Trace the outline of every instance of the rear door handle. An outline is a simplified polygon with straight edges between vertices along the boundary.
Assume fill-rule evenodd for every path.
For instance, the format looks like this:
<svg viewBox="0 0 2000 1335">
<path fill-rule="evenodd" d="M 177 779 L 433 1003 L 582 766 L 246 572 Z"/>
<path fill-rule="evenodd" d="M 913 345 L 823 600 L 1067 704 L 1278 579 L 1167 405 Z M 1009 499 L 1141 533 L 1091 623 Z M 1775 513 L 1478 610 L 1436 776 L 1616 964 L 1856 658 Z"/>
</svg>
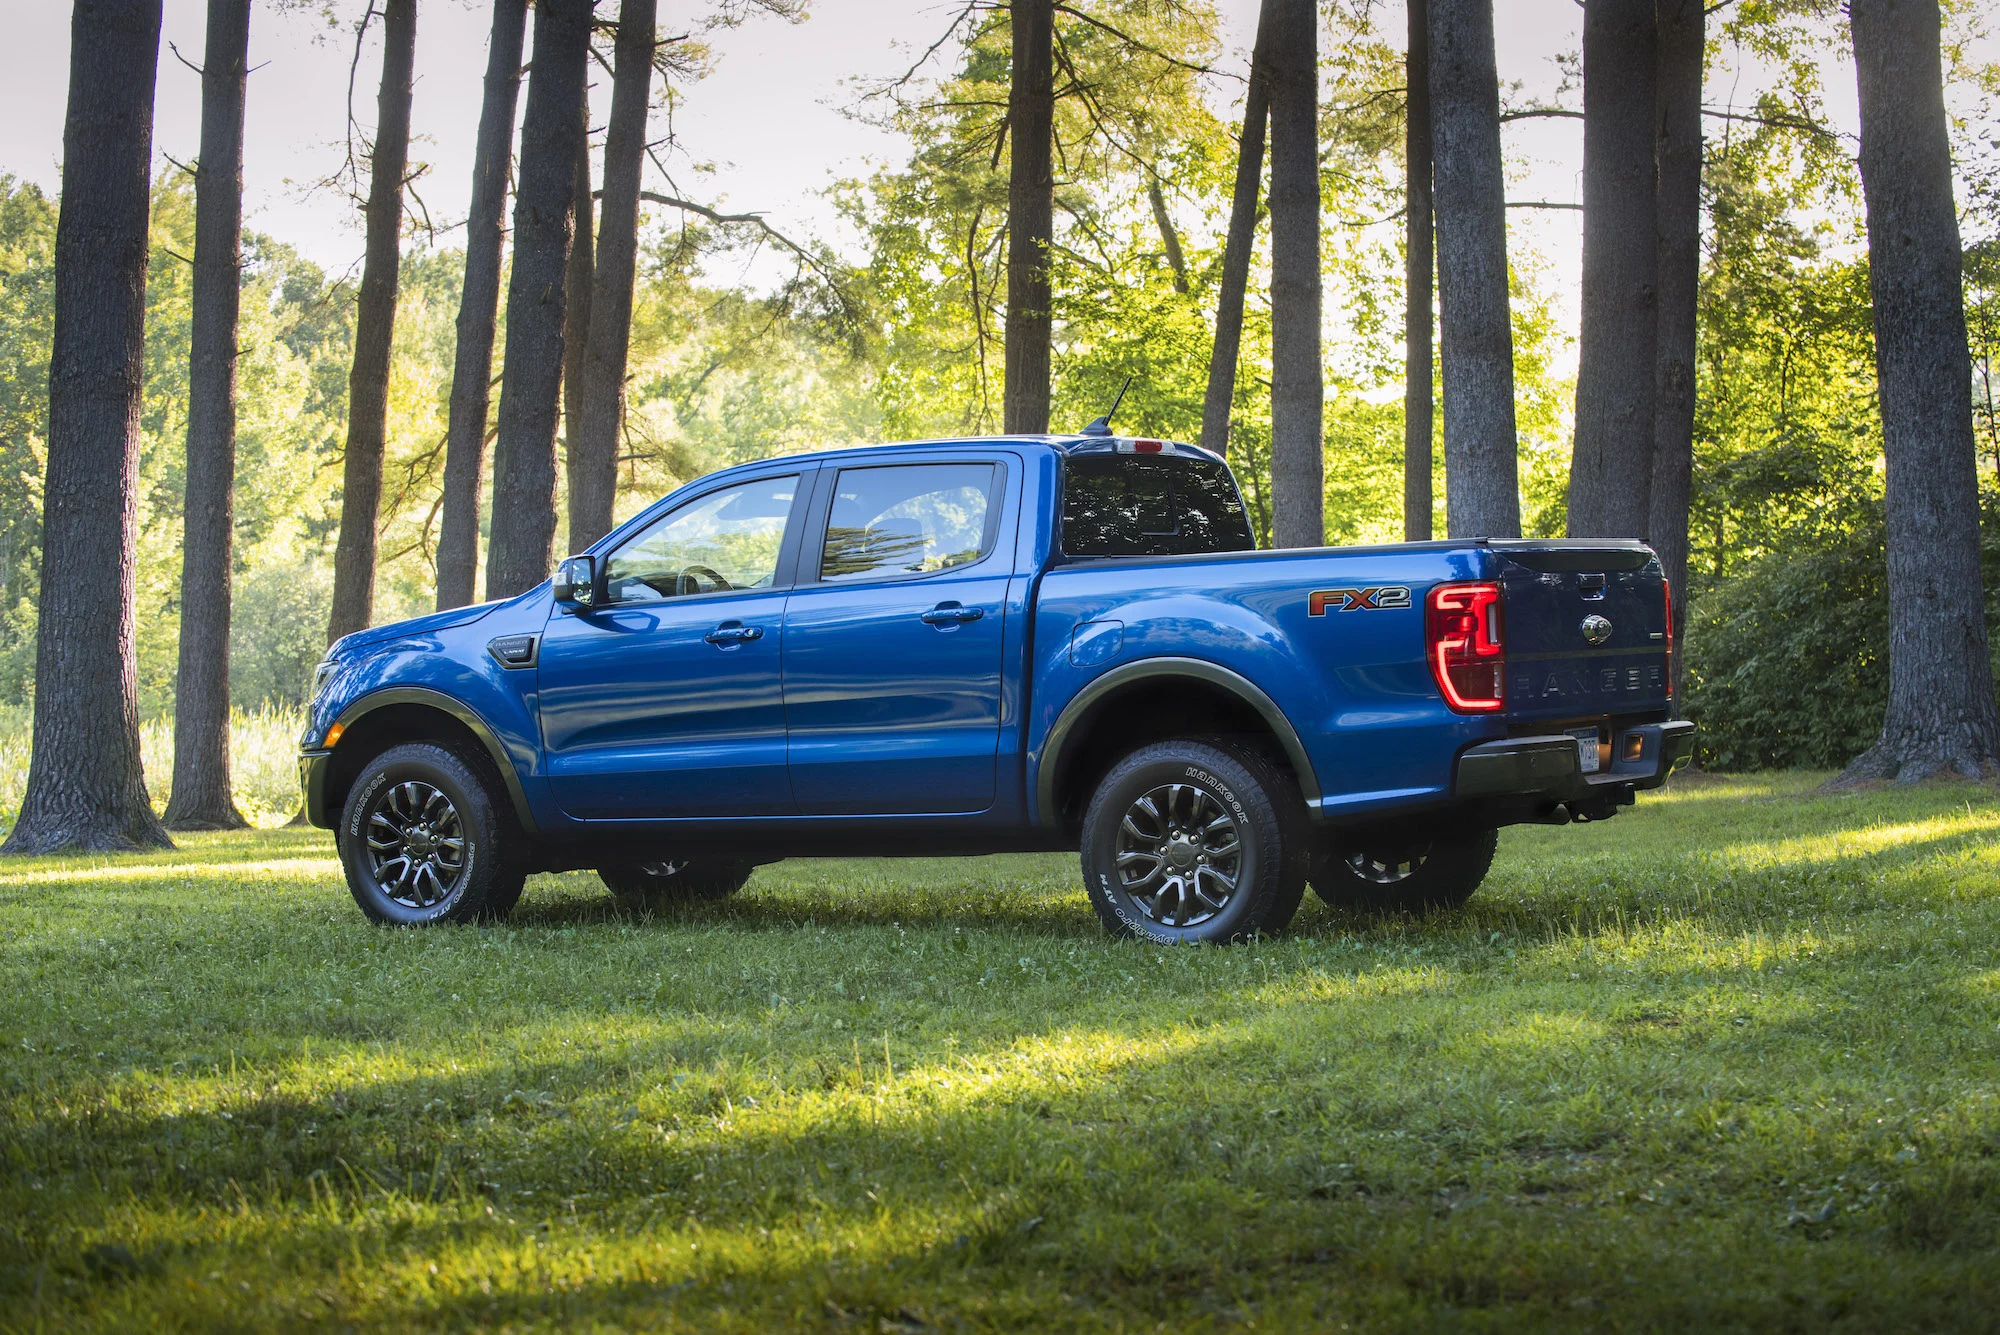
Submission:
<svg viewBox="0 0 2000 1335">
<path fill-rule="evenodd" d="M 976 621 L 983 618 L 985 609 L 978 607 L 966 607 L 954 601 L 941 603 L 935 607 L 921 614 L 921 619 L 927 624 L 935 627 L 953 625 Z"/>
<path fill-rule="evenodd" d="M 731 621 L 723 623 L 705 635 L 706 642 L 719 646 L 730 646 L 759 639 L 764 633 L 762 628 L 757 626 L 746 626 L 738 622 Z"/>
</svg>

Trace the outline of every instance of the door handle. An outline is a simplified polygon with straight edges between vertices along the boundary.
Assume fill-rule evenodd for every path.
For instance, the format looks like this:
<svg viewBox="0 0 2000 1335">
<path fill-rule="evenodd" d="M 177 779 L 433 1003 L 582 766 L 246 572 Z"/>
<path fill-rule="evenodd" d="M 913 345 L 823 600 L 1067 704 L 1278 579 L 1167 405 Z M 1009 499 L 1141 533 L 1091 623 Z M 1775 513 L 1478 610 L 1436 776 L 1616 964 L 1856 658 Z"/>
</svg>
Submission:
<svg viewBox="0 0 2000 1335">
<path fill-rule="evenodd" d="M 747 626 L 734 621 L 723 623 L 705 635 L 705 641 L 711 644 L 725 647 L 756 640 L 763 636 L 763 628 L 756 626 Z"/>
<path fill-rule="evenodd" d="M 921 614 L 921 618 L 926 624 L 936 627 L 947 626 L 976 621 L 983 618 L 985 609 L 978 607 L 966 607 L 956 602 L 944 602 Z"/>
</svg>

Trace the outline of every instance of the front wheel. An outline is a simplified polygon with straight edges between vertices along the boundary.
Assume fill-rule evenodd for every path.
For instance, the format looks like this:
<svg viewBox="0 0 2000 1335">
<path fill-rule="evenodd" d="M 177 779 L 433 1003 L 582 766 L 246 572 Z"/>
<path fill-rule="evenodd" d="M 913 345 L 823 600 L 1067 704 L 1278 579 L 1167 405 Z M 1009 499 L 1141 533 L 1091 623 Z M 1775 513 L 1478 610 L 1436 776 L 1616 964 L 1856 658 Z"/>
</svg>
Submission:
<svg viewBox="0 0 2000 1335">
<path fill-rule="evenodd" d="M 749 862 L 715 858 L 684 858 L 642 862 L 620 862 L 599 867 L 598 874 L 620 907 L 635 911 L 658 910 L 672 905 L 726 898 L 745 885 L 754 868 Z"/>
<path fill-rule="evenodd" d="M 1331 907 L 1378 913 L 1448 911 L 1462 907 L 1483 881 L 1497 850 L 1497 830 L 1487 828 L 1445 832 L 1393 831 L 1358 832 L 1336 840 L 1316 867 L 1311 881 L 1316 894 Z"/>
<path fill-rule="evenodd" d="M 409 925 L 488 920 L 506 916 L 518 901 L 525 877 L 517 830 L 497 780 L 480 761 L 433 742 L 395 745 L 368 763 L 356 779 L 345 803 L 337 843 L 350 891 L 364 914 L 377 923 Z"/>
<path fill-rule="evenodd" d="M 1127 756 L 1105 776 L 1089 804 L 1082 829 L 1081 856 L 1084 880 L 1101 920 L 1111 932 L 1167 943 L 1226 942 L 1283 928 L 1296 911 L 1305 883 L 1307 835 L 1303 806 L 1292 783 L 1256 752 L 1231 745 L 1181 740 L 1148 745 Z"/>
</svg>

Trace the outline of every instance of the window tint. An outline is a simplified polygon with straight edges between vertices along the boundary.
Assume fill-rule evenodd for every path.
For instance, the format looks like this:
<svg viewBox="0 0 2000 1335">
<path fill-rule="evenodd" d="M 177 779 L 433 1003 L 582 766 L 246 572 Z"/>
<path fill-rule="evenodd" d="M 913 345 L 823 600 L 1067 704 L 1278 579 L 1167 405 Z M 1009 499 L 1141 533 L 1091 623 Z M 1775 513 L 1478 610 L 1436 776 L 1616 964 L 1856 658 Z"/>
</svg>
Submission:
<svg viewBox="0 0 2000 1335">
<path fill-rule="evenodd" d="M 735 589 L 767 588 L 773 585 L 782 537 L 794 502 L 799 478 L 788 476 L 760 480 L 718 490 L 674 509 L 612 553 L 607 564 L 608 593 L 611 602 L 642 602 Z"/>
<path fill-rule="evenodd" d="M 1248 518 L 1229 470 L 1219 462 L 1199 458 L 1084 453 L 1065 460 L 1061 544 L 1065 555 L 1087 557 L 1191 554 L 1255 549 Z"/>
<path fill-rule="evenodd" d="M 988 545 L 997 468 L 983 464 L 936 464 L 845 469 L 838 475 L 821 562 L 821 578 L 830 580 L 933 572 L 978 560 Z"/>
</svg>

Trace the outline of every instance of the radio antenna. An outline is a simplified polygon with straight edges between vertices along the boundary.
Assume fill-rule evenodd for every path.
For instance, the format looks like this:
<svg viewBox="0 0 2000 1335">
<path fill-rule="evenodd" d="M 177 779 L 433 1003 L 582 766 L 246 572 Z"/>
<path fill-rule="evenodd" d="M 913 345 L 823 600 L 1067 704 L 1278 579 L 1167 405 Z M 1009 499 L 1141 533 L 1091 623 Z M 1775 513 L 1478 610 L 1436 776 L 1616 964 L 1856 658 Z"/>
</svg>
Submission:
<svg viewBox="0 0 2000 1335">
<path fill-rule="evenodd" d="M 1128 374 L 1109 411 L 1091 422 L 1082 429 L 1081 435 L 1104 437 L 1112 435 L 1111 421 L 1121 404 L 1134 377 Z"/>
</svg>

